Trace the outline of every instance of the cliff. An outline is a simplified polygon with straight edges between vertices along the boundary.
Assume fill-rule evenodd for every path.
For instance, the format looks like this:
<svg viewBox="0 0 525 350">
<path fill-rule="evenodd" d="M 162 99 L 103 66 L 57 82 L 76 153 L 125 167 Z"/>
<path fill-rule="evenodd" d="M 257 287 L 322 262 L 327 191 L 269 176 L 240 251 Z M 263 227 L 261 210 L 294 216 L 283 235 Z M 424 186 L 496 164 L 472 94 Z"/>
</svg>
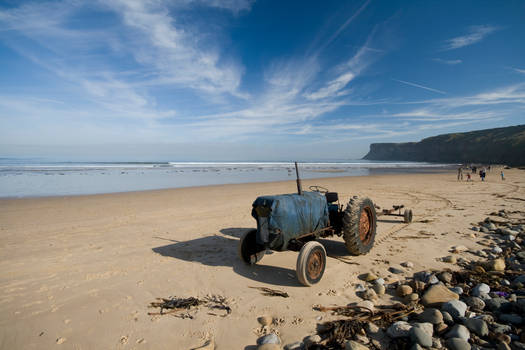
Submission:
<svg viewBox="0 0 525 350">
<path fill-rule="evenodd" d="M 515 166 L 525 165 L 525 125 L 518 125 L 509 127 L 481 130 L 469 132 L 447 134 L 426 138 L 419 142 L 397 143 L 374 143 L 370 145 L 370 152 L 362 159 L 373 160 L 438 162 L 461 163 L 505 164 Z"/>
</svg>

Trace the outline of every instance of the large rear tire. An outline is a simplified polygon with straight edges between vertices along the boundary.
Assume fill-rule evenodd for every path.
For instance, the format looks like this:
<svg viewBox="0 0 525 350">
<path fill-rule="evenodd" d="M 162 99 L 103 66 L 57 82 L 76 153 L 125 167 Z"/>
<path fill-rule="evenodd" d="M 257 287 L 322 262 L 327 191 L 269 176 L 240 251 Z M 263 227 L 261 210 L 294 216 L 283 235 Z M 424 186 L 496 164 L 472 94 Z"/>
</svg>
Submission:
<svg viewBox="0 0 525 350">
<path fill-rule="evenodd" d="M 297 260 L 296 271 L 299 282 L 306 286 L 310 286 L 319 282 L 321 279 L 324 273 L 326 265 L 326 252 L 324 247 L 318 242 L 314 241 L 309 241 L 301 249 Z"/>
<path fill-rule="evenodd" d="M 368 198 L 362 198 L 354 197 L 349 202 L 343 215 L 343 235 L 347 249 L 351 254 L 358 255 L 367 253 L 372 247 L 374 243 L 376 233 L 377 219 L 375 208 L 373 202 Z"/>
<path fill-rule="evenodd" d="M 256 263 L 262 259 L 265 253 L 265 250 L 257 251 L 256 237 L 257 229 L 252 229 L 243 233 L 238 244 L 238 254 L 241 260 L 248 265 L 252 265 Z"/>
</svg>

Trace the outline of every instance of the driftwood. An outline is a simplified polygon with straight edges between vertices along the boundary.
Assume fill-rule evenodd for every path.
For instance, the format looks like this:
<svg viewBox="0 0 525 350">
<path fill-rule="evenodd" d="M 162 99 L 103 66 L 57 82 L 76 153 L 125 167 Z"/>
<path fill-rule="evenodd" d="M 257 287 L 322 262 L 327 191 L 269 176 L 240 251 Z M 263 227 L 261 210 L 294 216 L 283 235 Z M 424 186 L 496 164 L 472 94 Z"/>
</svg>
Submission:
<svg viewBox="0 0 525 350">
<path fill-rule="evenodd" d="M 263 292 L 262 294 L 266 296 L 278 296 L 282 297 L 287 298 L 289 297 L 288 293 L 281 291 L 268 288 L 264 287 L 259 287 L 249 286 L 249 288 L 257 289 Z"/>
<path fill-rule="evenodd" d="M 182 311 L 197 308 L 202 304 L 210 309 L 226 310 L 226 315 L 220 315 L 222 318 L 231 313 L 231 309 L 227 303 L 226 298 L 214 295 L 212 296 L 208 296 L 203 299 L 199 299 L 194 297 L 184 298 L 178 298 L 174 297 L 170 298 L 157 298 L 156 301 L 150 303 L 149 308 L 160 308 L 160 312 L 148 312 L 148 315 L 155 315 L 178 314 L 176 317 L 187 318 L 194 318 L 188 314 L 179 314 Z M 219 315 L 212 313 L 208 313 L 217 316 Z"/>
</svg>

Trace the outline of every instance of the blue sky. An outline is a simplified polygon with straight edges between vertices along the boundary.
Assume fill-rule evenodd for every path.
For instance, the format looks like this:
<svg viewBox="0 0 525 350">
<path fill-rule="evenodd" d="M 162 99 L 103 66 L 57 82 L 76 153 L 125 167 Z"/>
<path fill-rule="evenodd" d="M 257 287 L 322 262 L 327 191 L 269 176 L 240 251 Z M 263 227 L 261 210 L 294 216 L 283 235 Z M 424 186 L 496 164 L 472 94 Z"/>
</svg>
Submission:
<svg viewBox="0 0 525 350">
<path fill-rule="evenodd" d="M 0 155 L 51 156 L 105 158 L 193 160 L 272 160 L 355 159 L 363 156 L 372 142 L 416 141 L 427 136 L 525 123 L 525 1 L 333 1 L 163 0 L 23 1 L 3 0 L 0 5 Z"/>
</svg>

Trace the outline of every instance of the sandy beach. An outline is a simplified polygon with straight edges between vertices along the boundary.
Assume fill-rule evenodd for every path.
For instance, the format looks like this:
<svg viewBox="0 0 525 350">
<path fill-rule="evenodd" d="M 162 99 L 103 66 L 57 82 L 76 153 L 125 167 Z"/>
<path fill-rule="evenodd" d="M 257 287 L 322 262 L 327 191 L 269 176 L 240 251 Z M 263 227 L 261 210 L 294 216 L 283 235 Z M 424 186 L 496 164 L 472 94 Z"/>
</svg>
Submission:
<svg viewBox="0 0 525 350">
<path fill-rule="evenodd" d="M 346 203 L 352 195 L 366 196 L 383 208 L 402 203 L 414 211 L 414 222 L 406 226 L 400 218 L 384 217 L 378 222 L 376 243 L 371 252 L 363 256 L 350 256 L 340 237 L 321 240 L 329 256 L 325 273 L 320 283 L 311 287 L 300 286 L 295 274 L 297 252 L 267 254 L 256 266 L 245 266 L 237 256 L 238 237 L 246 230 L 257 226 L 250 214 L 252 201 L 262 194 L 292 193 L 297 188 L 294 181 L 271 183 L 228 185 L 100 195 L 0 200 L 0 349 L 191 349 L 201 346 L 209 339 L 214 339 L 217 349 L 253 349 L 261 329 L 256 317 L 268 315 L 280 321 L 273 327 L 286 345 L 315 333 L 316 324 L 334 317 L 314 310 L 313 305 L 343 305 L 360 300 L 354 291 L 360 273 L 372 272 L 391 281 L 403 276 L 390 274 L 388 268 L 410 260 L 415 266 L 406 273 L 428 269 L 457 268 L 438 259 L 450 254 L 450 247 L 461 244 L 472 250 L 481 249 L 479 234 L 469 229 L 490 213 L 501 209 L 525 210 L 525 170 L 505 170 L 506 181 L 501 180 L 498 169 L 493 169 L 483 183 L 476 174 L 473 182 L 457 182 L 455 173 L 435 174 L 409 174 L 329 178 L 303 181 L 303 187 L 319 185 L 338 192 L 341 203 Z M 147 312 L 158 311 L 147 306 L 158 297 L 205 297 L 209 295 L 224 296 L 231 307 L 231 314 L 202 307 L 189 313 L 190 319 L 170 315 L 152 316 Z M 248 287 L 266 287 L 287 292 L 290 298 L 264 296 L 259 290 Z M 463 256 L 473 259 L 478 258 L 467 252 Z M 385 302 L 393 297 L 384 295 Z"/>
</svg>

